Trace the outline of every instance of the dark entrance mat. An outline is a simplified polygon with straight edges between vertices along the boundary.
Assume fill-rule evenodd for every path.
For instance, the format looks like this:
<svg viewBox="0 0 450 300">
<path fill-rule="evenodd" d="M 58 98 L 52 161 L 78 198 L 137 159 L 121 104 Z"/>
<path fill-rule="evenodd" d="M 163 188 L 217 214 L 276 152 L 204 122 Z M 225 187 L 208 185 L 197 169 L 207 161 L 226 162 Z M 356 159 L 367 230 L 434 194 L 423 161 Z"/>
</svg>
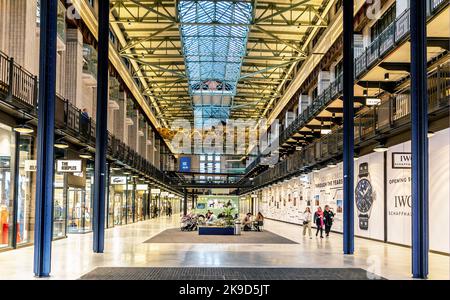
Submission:
<svg viewBox="0 0 450 300">
<path fill-rule="evenodd" d="M 268 231 L 256 232 L 251 231 L 247 232 L 243 231 L 241 235 L 199 235 L 197 231 L 185 232 L 177 228 L 175 229 L 170 229 L 166 230 L 144 242 L 147 243 L 175 243 L 208 244 L 212 243 L 219 244 L 298 244 L 293 241 Z"/>
<path fill-rule="evenodd" d="M 97 268 L 80 278 L 82 280 L 355 280 L 384 279 L 359 268 L 135 268 L 127 267 L 123 268 L 117 267 L 111 268 L 106 267 L 102 268 Z"/>
</svg>

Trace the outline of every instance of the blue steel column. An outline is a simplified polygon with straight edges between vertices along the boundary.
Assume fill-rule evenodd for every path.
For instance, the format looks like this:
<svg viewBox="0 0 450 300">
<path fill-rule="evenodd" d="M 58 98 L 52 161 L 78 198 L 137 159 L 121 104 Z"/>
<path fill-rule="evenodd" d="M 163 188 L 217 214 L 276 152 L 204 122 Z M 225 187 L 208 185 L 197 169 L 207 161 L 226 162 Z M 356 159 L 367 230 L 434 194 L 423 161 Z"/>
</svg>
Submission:
<svg viewBox="0 0 450 300">
<path fill-rule="evenodd" d="M 108 98 L 108 78 L 109 74 L 108 69 L 109 57 L 109 8 L 110 0 L 97 1 L 99 6 L 98 31 L 98 79 L 96 121 L 96 145 L 95 168 L 94 180 L 95 184 L 94 189 L 94 208 L 93 231 L 93 251 L 96 253 L 103 253 L 104 249 L 105 213 L 106 166 L 106 155 L 108 135 L 107 134 L 107 120 Z"/>
<path fill-rule="evenodd" d="M 418 0 L 410 9 L 411 25 L 411 107 L 412 111 L 411 115 L 412 129 L 411 143 L 412 151 L 412 272 L 414 278 L 427 278 L 428 272 L 429 230 L 428 225 L 428 140 L 427 136 L 428 130 L 427 75 L 426 27 L 426 0 Z"/>
<path fill-rule="evenodd" d="M 344 254 L 353 254 L 354 250 L 354 108 L 353 104 L 354 98 L 354 39 L 353 35 L 354 23 L 354 0 L 345 0 L 343 3 L 343 83 L 343 95 L 344 99 L 343 118 L 343 174 L 344 203 L 343 224 L 343 248 Z"/>
<path fill-rule="evenodd" d="M 188 192 L 186 188 L 184 190 L 183 208 L 183 215 L 186 216 L 188 212 Z"/>
<path fill-rule="evenodd" d="M 38 115 L 37 158 L 36 190 L 35 227 L 34 250 L 34 272 L 36 277 L 49 277 L 51 270 L 51 255 L 53 208 L 54 153 L 54 140 L 56 81 L 57 26 L 57 10 L 58 0 L 41 1 L 40 40 L 39 102 Z"/>
</svg>

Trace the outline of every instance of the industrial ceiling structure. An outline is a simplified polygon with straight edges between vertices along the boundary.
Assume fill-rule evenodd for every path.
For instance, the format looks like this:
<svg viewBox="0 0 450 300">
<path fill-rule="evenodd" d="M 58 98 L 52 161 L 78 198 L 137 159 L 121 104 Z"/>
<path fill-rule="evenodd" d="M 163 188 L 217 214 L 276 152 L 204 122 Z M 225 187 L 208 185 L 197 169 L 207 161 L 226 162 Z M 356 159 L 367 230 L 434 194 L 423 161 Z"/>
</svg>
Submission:
<svg viewBox="0 0 450 300">
<path fill-rule="evenodd" d="M 187 119 L 199 126 L 209 119 L 257 119 L 266 116 L 268 110 L 283 93 L 293 77 L 293 69 L 308 56 L 308 46 L 320 28 L 328 26 L 325 8 L 331 0 L 241 0 L 227 1 L 209 0 L 158 0 L 152 1 L 130 0 L 112 0 L 111 21 L 114 30 L 125 39 L 120 50 L 120 55 L 131 63 L 134 78 L 141 82 L 142 92 L 156 109 L 158 120 L 166 126 L 176 119 Z"/>
</svg>

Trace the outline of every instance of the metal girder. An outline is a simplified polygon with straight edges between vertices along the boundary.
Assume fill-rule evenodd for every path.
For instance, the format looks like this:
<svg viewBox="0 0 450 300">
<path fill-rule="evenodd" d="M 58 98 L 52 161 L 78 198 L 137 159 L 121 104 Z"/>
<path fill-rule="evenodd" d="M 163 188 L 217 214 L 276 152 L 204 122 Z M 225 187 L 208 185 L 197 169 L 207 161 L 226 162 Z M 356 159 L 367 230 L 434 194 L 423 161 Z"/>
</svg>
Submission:
<svg viewBox="0 0 450 300">
<path fill-rule="evenodd" d="M 192 105 L 188 81 L 189 71 L 183 58 L 186 53 L 183 48 L 183 42 L 180 35 L 182 26 L 200 26 L 205 29 L 210 28 L 213 34 L 207 37 L 219 40 L 231 36 L 220 31 L 224 27 L 235 28 L 248 27 L 249 33 L 246 39 L 246 50 L 242 60 L 239 79 L 235 87 L 236 93 L 232 99 L 231 114 L 236 111 L 249 117 L 262 116 L 265 108 L 282 94 L 283 87 L 292 78 L 291 69 L 307 56 L 305 43 L 313 30 L 328 26 L 328 21 L 322 12 L 327 0 L 277 1 L 268 2 L 252 0 L 238 2 L 251 4 L 251 15 L 248 24 L 231 22 L 211 22 L 214 16 L 209 16 L 210 20 L 205 21 L 205 10 L 199 10 L 200 17 L 198 20 L 184 19 L 179 10 L 179 2 L 184 1 L 188 7 L 202 1 L 186 0 L 142 1 L 134 0 L 111 0 L 114 18 L 110 21 L 121 30 L 127 43 L 120 49 L 121 56 L 139 66 L 133 72 L 133 77 L 146 82 L 148 87 L 141 92 L 145 95 L 150 95 L 165 112 L 161 114 L 165 120 L 171 120 L 175 113 L 174 101 L 188 105 Z M 230 60 L 240 58 L 222 57 L 215 59 L 202 55 L 191 60 L 211 64 L 225 64 Z M 230 5 L 236 1 L 208 1 L 204 8 L 210 9 L 212 4 L 222 5 L 226 2 Z M 193 114 L 193 110 L 183 105 L 183 115 Z M 198 38 L 199 34 L 185 34 L 186 37 Z"/>
</svg>

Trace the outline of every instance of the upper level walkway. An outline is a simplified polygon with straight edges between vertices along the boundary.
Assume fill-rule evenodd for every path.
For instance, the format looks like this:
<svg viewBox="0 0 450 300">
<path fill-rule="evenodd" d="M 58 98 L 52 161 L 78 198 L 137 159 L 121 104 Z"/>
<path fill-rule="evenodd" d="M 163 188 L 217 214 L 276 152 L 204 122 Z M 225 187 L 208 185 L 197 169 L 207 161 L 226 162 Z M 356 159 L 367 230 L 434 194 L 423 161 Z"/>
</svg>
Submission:
<svg viewBox="0 0 450 300">
<path fill-rule="evenodd" d="M 92 234 L 80 235 L 72 235 L 67 239 L 53 242 L 52 271 L 51 279 L 77 279 L 98 267 L 245 267 L 250 268 L 273 267 L 304 268 L 362 268 L 389 279 L 410 279 L 411 252 L 409 248 L 362 239 L 355 238 L 355 254 L 351 256 L 342 255 L 342 235 L 332 233 L 329 238 L 317 238 L 313 235 L 312 239 L 302 237 L 302 228 L 298 226 L 267 220 L 264 229 L 295 241 L 297 244 L 263 244 L 229 244 L 153 243 L 144 243 L 150 238 L 169 228 L 179 228 L 179 216 L 173 216 L 172 218 L 164 217 L 130 225 L 113 228 L 106 231 L 104 254 L 93 254 L 92 249 Z M 27 247 L 18 250 L 0 253 L 0 264 L 2 268 L 0 279 L 33 279 L 33 247 Z M 432 253 L 430 257 L 430 279 L 450 279 L 450 257 Z"/>
</svg>

